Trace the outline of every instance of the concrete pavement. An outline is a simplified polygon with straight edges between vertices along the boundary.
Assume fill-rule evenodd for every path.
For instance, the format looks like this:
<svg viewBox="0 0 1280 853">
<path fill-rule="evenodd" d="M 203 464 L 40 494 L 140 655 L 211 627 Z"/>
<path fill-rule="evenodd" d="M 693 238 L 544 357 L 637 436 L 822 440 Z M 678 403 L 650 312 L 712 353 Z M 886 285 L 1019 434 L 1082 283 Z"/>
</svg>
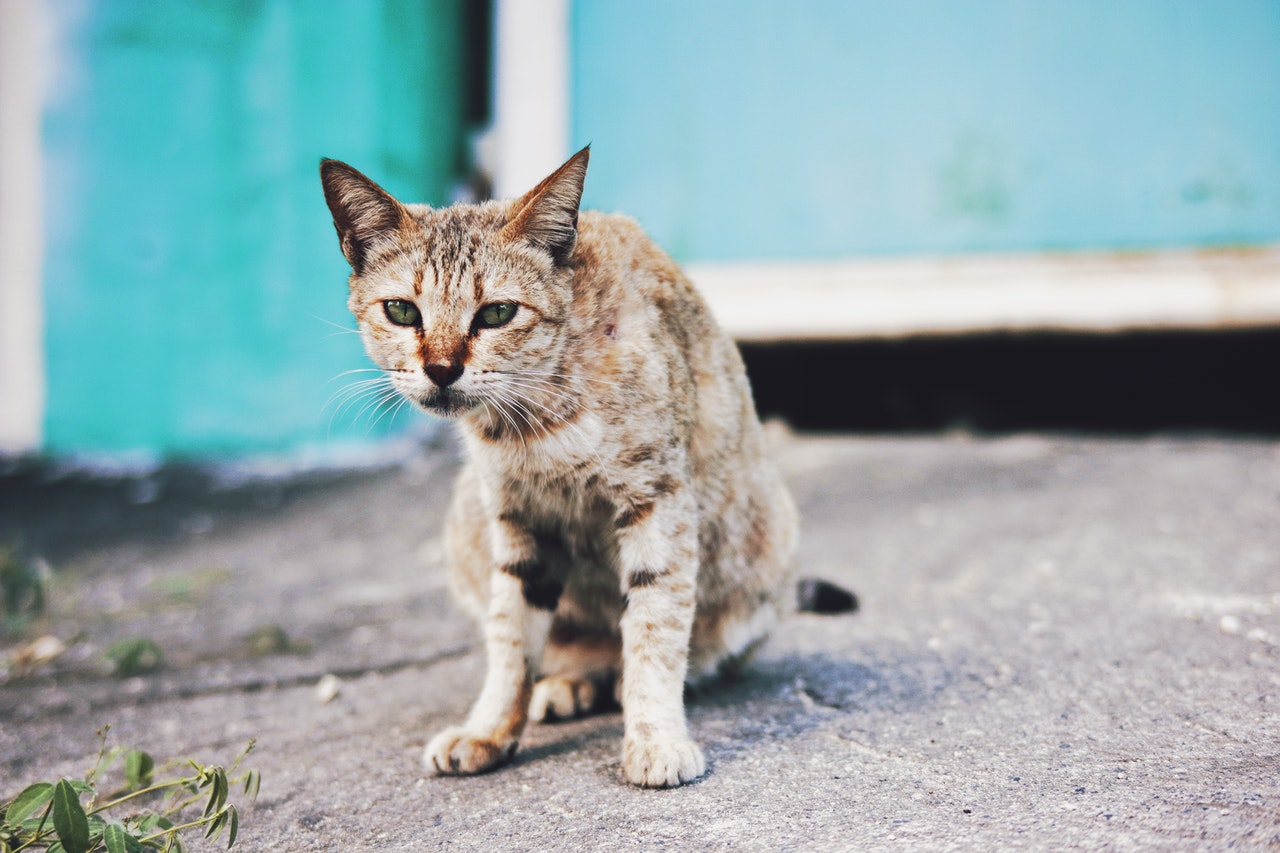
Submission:
<svg viewBox="0 0 1280 853">
<path fill-rule="evenodd" d="M 709 776 L 683 790 L 637 791 L 620 779 L 618 714 L 530 729 L 515 764 L 479 778 L 425 776 L 418 761 L 427 736 L 466 713 L 484 667 L 474 629 L 448 598 L 438 536 L 457 453 L 452 442 L 410 449 L 394 468 L 227 482 L 201 472 L 164 470 L 104 483 L 19 466 L 0 479 L 0 538 L 18 534 L 53 565 L 48 615 L 34 627 L 70 642 L 67 654 L 33 674 L 0 682 L 0 796 L 12 796 L 30 780 L 82 772 L 96 748 L 95 728 L 110 722 L 113 742 L 137 745 L 158 756 L 228 761 L 251 736 L 259 743 L 249 762 L 263 771 L 262 796 L 242 817 L 240 850 L 514 850 L 726 849 L 741 850 L 1208 850 L 1280 848 L 1280 442 L 1189 438 L 1106 440 L 1038 436 L 879 438 L 801 436 L 785 439 L 778 453 L 804 514 L 799 573 L 833 580 L 860 595 L 859 614 L 791 618 L 741 680 L 690 698 L 691 727 L 710 758 Z M 157 673 L 121 679 L 102 673 L 100 652 L 115 639 L 153 638 L 167 662 Z M 322 703 L 315 686 L 328 673 L 341 679 L 337 697 Z"/>
</svg>

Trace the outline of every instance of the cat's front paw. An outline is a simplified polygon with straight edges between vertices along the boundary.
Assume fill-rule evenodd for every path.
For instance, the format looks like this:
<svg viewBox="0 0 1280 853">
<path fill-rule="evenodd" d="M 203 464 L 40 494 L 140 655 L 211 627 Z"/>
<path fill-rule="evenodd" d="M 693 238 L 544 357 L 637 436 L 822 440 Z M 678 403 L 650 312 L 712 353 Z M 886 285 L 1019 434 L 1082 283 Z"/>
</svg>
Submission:
<svg viewBox="0 0 1280 853">
<path fill-rule="evenodd" d="M 501 743 L 483 734 L 469 731 L 461 727 L 452 727 L 440 733 L 428 743 L 424 753 L 424 762 L 428 768 L 442 775 L 471 775 L 493 769 L 509 761 L 513 756 L 518 745 L 516 741 Z"/>
<path fill-rule="evenodd" d="M 587 714 L 594 707 L 596 699 L 596 687 L 590 680 L 555 676 L 541 679 L 534 685 L 529 710 L 529 717 L 536 722 L 546 722 L 558 720 L 567 720 Z"/>
<path fill-rule="evenodd" d="M 636 785 L 646 787 L 675 787 L 692 781 L 705 774 L 706 762 L 703 753 L 699 746 L 691 740 L 644 740 L 628 738 L 624 741 L 623 754 L 623 768 L 628 781 Z"/>
</svg>

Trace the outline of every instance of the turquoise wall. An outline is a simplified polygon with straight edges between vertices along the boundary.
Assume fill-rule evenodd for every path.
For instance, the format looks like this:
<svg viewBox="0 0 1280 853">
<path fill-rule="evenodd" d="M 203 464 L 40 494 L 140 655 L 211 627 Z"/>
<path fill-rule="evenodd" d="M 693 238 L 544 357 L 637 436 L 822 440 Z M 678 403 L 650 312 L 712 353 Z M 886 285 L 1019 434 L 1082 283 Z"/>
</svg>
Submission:
<svg viewBox="0 0 1280 853">
<path fill-rule="evenodd" d="M 594 147 L 585 203 L 637 214 L 655 237 L 684 259 L 814 258 L 870 254 L 1183 246 L 1266 242 L 1280 239 L 1280 3 L 1270 0 L 700 0 L 574 0 L 572 7 L 572 137 Z"/>
<path fill-rule="evenodd" d="M 49 5 L 64 42 L 45 125 L 47 259 L 45 288 L 47 371 L 46 447 L 51 451 L 141 451 L 170 453 L 276 449 L 366 436 L 372 419 L 325 403 L 352 378 L 330 381 L 342 371 L 367 365 L 357 338 L 326 323 L 352 328 L 345 306 L 347 272 L 318 183 L 320 157 L 347 159 L 403 197 L 442 203 L 462 166 L 460 0 L 237 0 L 99 0 Z"/>
</svg>

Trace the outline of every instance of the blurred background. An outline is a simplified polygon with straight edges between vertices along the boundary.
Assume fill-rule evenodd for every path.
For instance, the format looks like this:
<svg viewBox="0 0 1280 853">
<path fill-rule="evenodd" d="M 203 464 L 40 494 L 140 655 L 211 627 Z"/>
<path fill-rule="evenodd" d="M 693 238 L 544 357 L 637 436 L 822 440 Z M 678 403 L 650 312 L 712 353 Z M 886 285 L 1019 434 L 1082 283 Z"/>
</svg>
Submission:
<svg viewBox="0 0 1280 853">
<path fill-rule="evenodd" d="M 433 203 L 521 193 L 585 143 L 594 146 L 584 205 L 630 213 L 693 274 L 727 328 L 741 341 L 762 410 L 804 427 L 831 429 L 1206 429 L 1280 433 L 1273 379 L 1280 352 L 1280 4 L 1272 0 L 894 0 L 82 0 L 0 0 L 0 453 L 141 458 L 327 453 L 427 426 L 423 415 L 391 412 L 355 395 L 347 371 L 367 366 L 345 308 L 347 271 L 317 182 L 320 157 L 346 159 L 403 199 Z"/>
</svg>

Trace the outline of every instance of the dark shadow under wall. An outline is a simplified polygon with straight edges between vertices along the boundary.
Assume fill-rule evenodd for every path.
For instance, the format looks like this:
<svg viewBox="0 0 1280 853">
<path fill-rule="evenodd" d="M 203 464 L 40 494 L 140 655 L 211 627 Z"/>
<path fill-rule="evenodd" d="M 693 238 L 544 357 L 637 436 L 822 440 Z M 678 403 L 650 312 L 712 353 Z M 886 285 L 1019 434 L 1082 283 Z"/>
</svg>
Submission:
<svg viewBox="0 0 1280 853">
<path fill-rule="evenodd" d="M 1097 335 L 1049 333 L 799 343 L 743 344 L 741 348 L 762 417 L 781 416 L 795 429 L 815 431 L 895 432 L 963 429 L 979 433 L 1034 431 L 1113 434 L 1196 433 L 1280 436 L 1280 329 L 1222 332 L 1151 332 Z"/>
</svg>

